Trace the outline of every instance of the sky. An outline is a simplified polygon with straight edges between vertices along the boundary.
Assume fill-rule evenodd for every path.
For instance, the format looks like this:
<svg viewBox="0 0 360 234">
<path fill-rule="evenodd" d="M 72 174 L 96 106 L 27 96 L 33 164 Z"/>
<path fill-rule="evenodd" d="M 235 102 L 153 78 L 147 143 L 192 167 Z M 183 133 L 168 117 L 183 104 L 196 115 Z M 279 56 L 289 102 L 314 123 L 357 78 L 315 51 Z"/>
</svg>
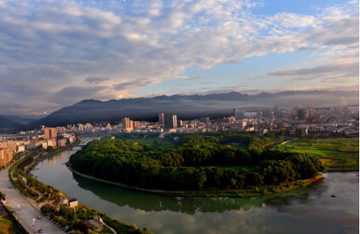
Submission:
<svg viewBox="0 0 360 234">
<path fill-rule="evenodd" d="M 278 92 L 288 90 L 359 90 L 359 1 L 331 0 L 292 1 L 286 0 L 113 0 L 80 1 L 60 0 L 0 0 L 0 113 L 27 116 L 42 116 L 85 99 L 104 100 L 179 94 L 203 94 L 235 91 L 243 93 Z"/>
</svg>

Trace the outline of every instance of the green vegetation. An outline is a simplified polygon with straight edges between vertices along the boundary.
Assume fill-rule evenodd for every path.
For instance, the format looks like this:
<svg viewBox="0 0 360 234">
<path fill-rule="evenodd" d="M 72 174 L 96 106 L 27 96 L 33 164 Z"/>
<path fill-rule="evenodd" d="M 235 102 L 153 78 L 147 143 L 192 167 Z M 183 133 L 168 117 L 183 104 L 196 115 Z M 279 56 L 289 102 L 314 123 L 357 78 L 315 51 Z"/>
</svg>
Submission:
<svg viewBox="0 0 360 234">
<path fill-rule="evenodd" d="M 152 234 L 146 229 L 148 228 L 138 229 L 134 224 L 126 224 L 117 219 L 113 219 L 109 217 L 104 213 L 91 208 L 81 204 L 75 209 L 67 208 L 61 204 L 60 209 L 57 210 L 54 205 L 46 205 L 42 206 L 41 210 L 44 214 L 49 215 L 51 220 L 52 220 L 68 232 L 72 230 L 76 230 L 83 234 L 92 233 L 113 233 L 109 228 L 105 227 L 100 231 L 96 230 L 95 226 L 89 225 L 84 221 L 89 220 L 94 220 L 95 217 L 99 217 L 109 226 L 114 229 L 117 233 L 128 234 Z"/>
<path fill-rule="evenodd" d="M 309 154 L 293 152 L 285 152 L 274 150 L 265 150 L 266 146 L 274 143 L 283 139 L 283 132 L 273 133 L 260 138 L 249 133 L 228 132 L 193 134 L 186 133 L 178 134 L 169 134 L 162 138 L 158 135 L 142 136 L 148 142 L 157 142 L 152 144 L 143 143 L 140 135 L 131 136 L 124 134 L 115 136 L 121 140 L 115 140 L 109 137 L 91 142 L 81 150 L 70 157 L 71 168 L 77 171 L 94 177 L 135 187 L 144 188 L 151 190 L 160 190 L 169 191 L 168 194 L 214 195 L 219 196 L 236 191 L 237 196 L 245 196 L 238 191 L 248 191 L 270 189 L 272 193 L 276 192 L 273 188 L 278 187 L 281 192 L 288 187 L 300 186 L 299 181 L 316 178 L 319 171 L 325 171 L 322 163 L 315 157 Z M 230 142 L 238 142 L 241 146 L 231 146 Z M 267 194 L 267 191 L 262 191 L 262 194 Z"/>
<path fill-rule="evenodd" d="M 320 158 L 323 163 L 328 166 L 329 170 L 353 169 L 358 170 L 359 166 L 359 138 L 340 138 L 336 139 L 314 139 L 291 142 L 287 144 L 278 146 L 276 150 L 288 152 L 304 153 L 308 153 L 315 156 Z"/>
<path fill-rule="evenodd" d="M 25 233 L 17 226 L 16 220 L 15 220 L 9 216 L 3 216 L 5 217 L 0 217 L 0 233 L 3 234 L 21 234 Z"/>
<path fill-rule="evenodd" d="M 41 207 L 41 211 L 50 217 L 52 221 L 68 232 L 74 230 L 76 234 L 98 233 L 107 234 L 113 233 L 109 228 L 105 227 L 101 230 L 98 230 L 94 225 L 90 225 L 86 222 L 94 218 L 94 214 L 99 215 L 105 222 L 109 226 L 119 233 L 132 234 L 151 234 L 146 228 L 138 229 L 134 224 L 126 224 L 117 219 L 113 219 L 107 216 L 106 214 L 80 204 L 79 205 L 76 210 L 66 208 L 62 203 L 63 199 L 69 199 L 63 192 L 51 186 L 46 185 L 24 171 L 32 157 L 36 156 L 34 151 L 18 161 L 9 168 L 9 178 L 14 187 L 20 191 L 23 195 L 32 199 L 39 204 L 46 204 Z M 2 221 L 0 217 L 0 233 L 23 233 L 21 231 L 17 232 L 18 228 L 8 225 L 1 229 Z M 37 158 L 50 156 L 48 154 L 46 155 L 38 156 Z M 4 194 L 0 192 L 0 197 L 4 197 Z M 43 151 L 35 151 L 39 154 Z M 6 229 L 9 226 L 10 228 Z"/>
<path fill-rule="evenodd" d="M 26 233 L 19 225 L 16 220 L 15 220 L 11 214 L 13 211 L 10 207 L 5 208 L 5 206 L 0 206 L 0 233 L 3 234 L 21 234 Z M 4 199 L 5 199 L 5 194 L 1 191 L 0 190 L 1 198 Z"/>
</svg>

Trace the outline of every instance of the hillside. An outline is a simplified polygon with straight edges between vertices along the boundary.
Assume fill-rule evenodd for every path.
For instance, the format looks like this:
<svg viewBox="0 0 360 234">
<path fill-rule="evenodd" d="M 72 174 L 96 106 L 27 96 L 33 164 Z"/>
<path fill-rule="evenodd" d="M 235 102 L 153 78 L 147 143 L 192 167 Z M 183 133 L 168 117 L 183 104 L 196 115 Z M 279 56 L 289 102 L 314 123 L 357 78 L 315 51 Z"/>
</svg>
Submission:
<svg viewBox="0 0 360 234">
<path fill-rule="evenodd" d="M 0 117 L 2 117 L 17 123 L 23 124 L 27 124 L 35 120 L 35 119 L 18 116 L 12 115 L 6 115 L 0 114 Z"/>
<path fill-rule="evenodd" d="M 244 94 L 233 92 L 222 94 L 196 95 L 187 95 L 159 96 L 151 98 L 139 98 L 103 101 L 95 100 L 84 100 L 71 106 L 66 107 L 54 112 L 46 117 L 32 122 L 27 125 L 28 128 L 32 129 L 41 125 L 54 126 L 78 123 L 105 121 L 119 121 L 126 116 L 135 119 L 156 121 L 157 117 L 160 112 L 171 112 L 177 114 L 179 118 L 183 119 L 196 118 L 205 115 L 212 117 L 218 117 L 232 114 L 232 108 L 240 108 L 254 111 L 262 109 L 270 108 L 275 105 L 282 107 L 291 107 L 295 105 L 312 103 L 317 107 L 322 107 L 338 105 L 358 105 L 359 100 L 357 91 L 343 92 L 345 91 L 288 91 L 277 93 L 262 93 L 255 95 Z"/>
<path fill-rule="evenodd" d="M 25 126 L 19 123 L 12 121 L 0 116 L 0 130 L 3 131 L 15 130 L 19 130 L 25 127 Z"/>
</svg>

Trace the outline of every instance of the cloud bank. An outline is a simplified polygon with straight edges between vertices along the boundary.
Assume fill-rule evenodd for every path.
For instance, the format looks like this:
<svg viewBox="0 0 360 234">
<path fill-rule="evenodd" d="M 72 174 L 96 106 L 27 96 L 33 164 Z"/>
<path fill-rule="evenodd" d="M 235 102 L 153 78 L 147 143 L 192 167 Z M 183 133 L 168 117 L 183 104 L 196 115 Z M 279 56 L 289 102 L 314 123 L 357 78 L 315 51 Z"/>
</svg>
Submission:
<svg viewBox="0 0 360 234">
<path fill-rule="evenodd" d="M 316 56 L 336 59 L 330 63 L 304 68 L 269 71 L 270 80 L 276 77 L 300 78 L 304 76 L 319 76 L 323 82 L 333 83 L 348 82 L 351 77 L 358 76 L 358 68 L 353 55 L 358 53 L 359 30 L 358 2 L 351 2 L 318 10 L 316 15 L 303 15 L 284 12 L 272 15 L 255 15 L 252 10 L 262 6 L 256 1 L 244 0 L 229 0 L 225 1 L 211 0 L 185 1 L 179 0 L 169 1 L 149 0 L 137 1 L 57 1 L 0 1 L 0 108 L 9 114 L 22 114 L 35 115 L 46 111 L 50 112 L 85 98 L 110 99 L 129 95 L 132 90 L 178 78 L 187 68 L 211 69 L 215 66 L 228 65 L 247 66 L 243 59 L 275 53 L 295 53 L 301 50 L 316 51 Z M 193 76 L 188 80 L 204 79 L 200 76 Z"/>
</svg>

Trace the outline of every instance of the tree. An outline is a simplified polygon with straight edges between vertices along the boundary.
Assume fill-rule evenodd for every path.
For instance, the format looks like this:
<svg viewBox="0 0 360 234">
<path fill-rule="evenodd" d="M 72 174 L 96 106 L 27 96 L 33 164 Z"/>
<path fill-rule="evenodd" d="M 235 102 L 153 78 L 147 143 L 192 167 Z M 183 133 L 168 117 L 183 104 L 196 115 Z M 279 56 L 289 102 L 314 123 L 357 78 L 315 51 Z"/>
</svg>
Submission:
<svg viewBox="0 0 360 234">
<path fill-rule="evenodd" d="M 80 220 L 81 221 L 76 222 L 73 226 L 74 229 L 77 230 L 81 231 L 82 233 L 87 234 L 89 233 L 89 227 L 84 222 Z"/>
<path fill-rule="evenodd" d="M 303 130 L 299 128 L 297 128 L 295 132 L 295 136 L 298 138 L 302 138 L 303 136 Z"/>
<path fill-rule="evenodd" d="M 0 193 L 0 198 L 4 200 L 6 199 L 6 194 L 4 194 L 1 190 Z"/>
</svg>

